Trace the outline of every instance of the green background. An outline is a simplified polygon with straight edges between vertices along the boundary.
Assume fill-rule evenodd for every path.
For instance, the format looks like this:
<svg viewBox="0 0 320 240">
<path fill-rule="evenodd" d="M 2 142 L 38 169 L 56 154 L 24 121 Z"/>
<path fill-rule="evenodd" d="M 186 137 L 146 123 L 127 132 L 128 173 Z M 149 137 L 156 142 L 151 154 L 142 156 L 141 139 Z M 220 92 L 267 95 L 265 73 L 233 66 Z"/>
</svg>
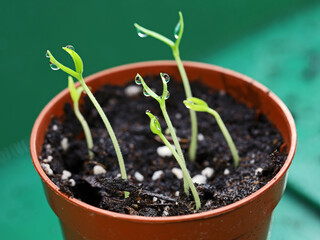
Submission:
<svg viewBox="0 0 320 240">
<path fill-rule="evenodd" d="M 272 226 L 271 239 L 320 239 L 320 148 L 320 113 L 319 109 L 320 97 L 318 93 L 320 89 L 320 4 L 310 0 L 250 0 L 182 1 L 78 1 L 24 1 L 19 0 L 12 2 L 2 2 L 0 9 L 0 66 L 2 91 L 0 95 L 1 112 L 0 165 L 0 178 L 4 186 L 0 195 L 0 239 L 62 239 L 58 221 L 46 202 L 39 178 L 32 166 L 27 147 L 32 125 L 36 117 L 49 100 L 66 86 L 66 75 L 60 71 L 52 72 L 44 55 L 48 48 L 61 62 L 72 63 L 61 47 L 71 43 L 83 59 L 85 66 L 85 76 L 107 68 L 131 62 L 172 58 L 169 48 L 156 40 L 149 38 L 142 39 L 138 37 L 133 26 L 134 22 L 158 31 L 170 37 L 178 20 L 178 10 L 183 11 L 185 22 L 185 32 L 181 44 L 181 59 L 206 62 L 230 68 L 248 75 L 264 84 L 277 94 L 287 105 L 295 117 L 298 133 L 298 146 L 296 156 L 290 171 L 286 193 L 276 209 Z"/>
</svg>

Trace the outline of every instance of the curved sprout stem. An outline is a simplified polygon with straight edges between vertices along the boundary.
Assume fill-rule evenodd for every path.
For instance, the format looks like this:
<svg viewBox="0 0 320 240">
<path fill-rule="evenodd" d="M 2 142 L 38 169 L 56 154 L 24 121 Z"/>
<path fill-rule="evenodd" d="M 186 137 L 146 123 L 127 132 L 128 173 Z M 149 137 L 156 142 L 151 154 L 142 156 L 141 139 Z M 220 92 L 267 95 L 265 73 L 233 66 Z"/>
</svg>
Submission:
<svg viewBox="0 0 320 240">
<path fill-rule="evenodd" d="M 94 155 L 92 151 L 93 146 L 93 142 L 91 132 L 87 122 L 81 113 L 79 109 L 79 100 L 83 89 L 82 87 L 76 88 L 74 84 L 73 80 L 71 76 L 69 76 L 68 79 L 68 86 L 72 100 L 73 100 L 74 112 L 81 125 L 83 129 L 87 145 L 88 150 L 89 158 L 91 161 L 93 159 Z"/>
<path fill-rule="evenodd" d="M 83 129 L 87 144 L 89 156 L 90 161 L 91 160 L 94 158 L 94 154 L 92 151 L 93 146 L 93 142 L 90 130 L 86 120 L 84 118 L 79 109 L 79 105 L 78 102 L 74 102 L 74 111 L 76 116 L 81 124 L 81 125 Z"/>
<path fill-rule="evenodd" d="M 160 103 L 160 107 L 167 125 L 171 135 L 174 145 L 177 150 L 179 156 L 183 164 L 186 166 L 186 164 L 184 156 L 182 152 L 182 150 L 176 134 L 173 126 L 169 116 L 166 110 L 166 107 L 165 102 L 161 105 Z M 189 185 L 187 180 L 186 182 L 184 177 L 184 179 L 184 190 L 187 195 L 189 195 Z M 184 172 L 183 174 L 185 174 Z"/>
<path fill-rule="evenodd" d="M 161 127 L 158 120 L 157 119 L 151 112 L 147 110 L 146 113 L 150 118 L 150 128 L 153 133 L 159 136 L 164 143 L 169 149 L 172 153 L 176 159 L 183 173 L 183 177 L 184 181 L 186 181 L 190 187 L 196 204 L 196 209 L 199 210 L 201 206 L 201 204 L 200 199 L 190 175 L 187 169 L 186 165 L 172 146 L 162 133 Z M 188 194 L 186 191 L 184 192 Z"/>
<path fill-rule="evenodd" d="M 220 116 L 216 111 L 210 108 L 208 108 L 208 113 L 214 116 L 225 138 L 230 149 L 231 153 L 233 157 L 234 163 L 234 168 L 237 168 L 239 164 L 239 156 L 235 145 L 230 134 Z"/>
<path fill-rule="evenodd" d="M 178 154 L 173 148 L 166 138 L 165 138 L 163 134 L 161 133 L 159 136 L 161 139 L 170 150 L 173 154 L 177 161 L 183 173 L 183 178 L 187 181 L 190 188 L 195 201 L 196 206 L 196 210 L 198 210 L 201 208 L 201 204 L 200 199 L 190 175 L 185 165 L 182 160 Z"/>
<path fill-rule="evenodd" d="M 189 148 L 189 159 L 194 162 L 196 158 L 197 144 L 198 129 L 196 112 L 190 109 L 189 112 L 190 112 L 191 128 L 191 140 Z M 175 50 L 173 50 L 173 55 L 177 64 L 182 80 L 183 85 L 185 90 L 185 94 L 187 98 L 191 98 L 192 96 L 191 88 L 189 82 L 186 72 L 179 55 L 179 49 Z"/>
</svg>

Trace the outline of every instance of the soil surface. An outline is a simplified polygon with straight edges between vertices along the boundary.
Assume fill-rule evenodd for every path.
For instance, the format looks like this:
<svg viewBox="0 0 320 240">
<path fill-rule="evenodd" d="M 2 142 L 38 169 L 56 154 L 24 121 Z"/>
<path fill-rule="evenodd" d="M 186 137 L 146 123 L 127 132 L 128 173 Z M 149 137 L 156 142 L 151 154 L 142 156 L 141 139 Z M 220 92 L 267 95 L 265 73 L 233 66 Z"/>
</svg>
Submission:
<svg viewBox="0 0 320 240">
<path fill-rule="evenodd" d="M 94 94 L 103 108 L 117 136 L 124 159 L 129 181 L 122 180 L 116 155 L 109 135 L 98 113 L 86 95 L 81 110 L 91 129 L 94 143 L 94 159 L 90 161 L 81 125 L 75 116 L 71 104 L 65 104 L 65 114 L 61 119 L 53 118 L 45 138 L 40 162 L 50 178 L 64 193 L 97 207 L 121 213 L 145 216 L 169 216 L 195 213 L 195 204 L 192 195 L 186 196 L 183 190 L 183 180 L 178 178 L 171 169 L 180 168 L 173 156 L 163 157 L 158 155 L 157 149 L 164 145 L 151 131 L 149 127 L 150 120 L 144 111 L 149 110 L 158 117 L 164 133 L 167 128 L 157 101 L 142 94 L 142 87 L 133 82 L 124 87 L 106 85 Z M 283 141 L 281 135 L 262 114 L 239 103 L 227 94 L 209 89 L 200 82 L 191 82 L 193 95 L 204 100 L 219 113 L 230 133 L 238 150 L 241 160 L 239 167 L 234 169 L 231 153 L 214 117 L 206 113 L 197 113 L 199 128 L 197 157 L 195 163 L 188 160 L 188 149 L 190 134 L 189 112 L 182 103 L 185 98 L 183 86 L 179 83 L 172 80 L 167 84 L 171 96 L 166 102 L 169 115 L 180 141 L 191 177 L 203 174 L 207 176 L 202 178 L 207 183 L 195 184 L 200 197 L 202 206 L 199 212 L 215 209 L 238 201 L 253 193 L 262 187 L 276 175 L 286 159 L 286 155 L 279 153 Z M 160 78 L 144 77 L 148 85 L 161 96 L 162 84 Z M 130 196 L 124 199 L 124 191 L 130 192 Z M 154 175 L 156 171 L 161 171 L 158 178 Z M 207 175 L 202 172 L 206 168 Z"/>
</svg>

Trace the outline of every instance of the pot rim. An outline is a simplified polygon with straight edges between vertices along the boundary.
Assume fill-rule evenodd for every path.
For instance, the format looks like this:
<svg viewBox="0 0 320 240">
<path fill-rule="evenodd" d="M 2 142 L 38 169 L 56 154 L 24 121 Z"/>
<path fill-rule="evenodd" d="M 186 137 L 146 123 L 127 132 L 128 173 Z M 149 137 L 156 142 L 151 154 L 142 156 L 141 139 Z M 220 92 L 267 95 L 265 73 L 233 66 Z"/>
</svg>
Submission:
<svg viewBox="0 0 320 240">
<path fill-rule="evenodd" d="M 52 182 L 41 167 L 36 149 L 36 142 L 40 123 L 50 108 L 52 108 L 59 99 L 68 93 L 68 89 L 66 88 L 53 98 L 43 109 L 35 121 L 31 134 L 30 141 L 30 150 L 32 161 L 43 182 L 47 184 L 55 193 L 70 203 L 91 211 L 99 215 L 106 215 L 110 217 L 135 222 L 168 223 L 199 220 L 202 219 L 220 215 L 245 205 L 252 201 L 269 188 L 278 182 L 286 173 L 292 161 L 296 150 L 297 136 L 294 120 L 290 112 L 284 103 L 272 92 L 260 83 L 247 76 L 229 69 L 211 64 L 189 61 L 183 61 L 184 66 L 205 69 L 213 69 L 220 72 L 240 78 L 244 81 L 249 82 L 256 87 L 269 94 L 270 98 L 277 103 L 285 115 L 290 126 L 291 144 L 286 161 L 280 170 L 273 179 L 272 179 L 264 186 L 252 194 L 236 202 L 220 208 L 199 213 L 191 214 L 180 216 L 156 217 L 152 217 L 136 216 L 118 213 L 102 209 L 88 204 L 77 199 L 68 197 L 67 195 L 59 191 L 59 187 Z M 149 61 L 126 64 L 101 71 L 86 77 L 85 80 L 88 83 L 101 76 L 115 72 L 131 69 L 140 68 L 144 66 L 149 67 L 163 65 L 172 66 L 176 66 L 176 62 L 171 60 L 160 60 L 156 61 Z"/>
</svg>

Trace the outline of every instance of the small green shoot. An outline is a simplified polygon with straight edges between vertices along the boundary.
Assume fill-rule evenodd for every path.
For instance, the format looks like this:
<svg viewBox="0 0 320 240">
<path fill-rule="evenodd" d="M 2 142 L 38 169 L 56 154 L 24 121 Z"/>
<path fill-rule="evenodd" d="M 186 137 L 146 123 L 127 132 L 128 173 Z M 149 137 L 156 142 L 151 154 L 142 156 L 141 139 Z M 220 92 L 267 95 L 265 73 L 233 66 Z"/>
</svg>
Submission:
<svg viewBox="0 0 320 240">
<path fill-rule="evenodd" d="M 79 86 L 81 87 L 76 88 L 72 78 L 71 76 L 68 76 L 68 86 L 72 100 L 73 100 L 74 112 L 80 123 L 83 129 L 85 136 L 87 144 L 89 156 L 90 160 L 92 160 L 94 156 L 93 151 L 92 153 L 93 143 L 92 136 L 90 130 L 89 126 L 88 126 L 87 122 L 81 113 L 79 109 L 79 103 L 80 97 L 83 91 L 83 87 Z"/>
<path fill-rule="evenodd" d="M 193 98 L 188 98 L 183 102 L 187 108 L 191 109 L 195 111 L 204 112 L 206 112 L 214 116 L 226 140 L 232 154 L 234 162 L 234 167 L 237 168 L 239 164 L 239 158 L 237 150 L 235 145 L 228 130 L 227 129 L 220 116 L 217 112 L 209 107 L 208 106 L 206 102 L 198 98 L 192 97 Z"/>
<path fill-rule="evenodd" d="M 173 126 L 169 116 L 166 110 L 166 105 L 165 101 L 169 98 L 170 95 L 168 90 L 167 89 L 167 84 L 170 80 L 170 76 L 168 74 L 164 73 L 160 73 L 163 85 L 163 92 L 161 96 L 159 96 L 153 91 L 149 88 L 140 74 L 137 74 L 135 78 L 135 83 L 143 86 L 143 94 L 146 96 L 150 96 L 156 100 L 157 100 L 159 104 L 170 133 L 176 149 L 184 165 L 185 161 L 182 150 L 177 137 L 176 132 Z M 184 188 L 186 193 L 188 194 L 189 189 L 188 185 L 186 181 L 184 181 Z"/>
<path fill-rule="evenodd" d="M 107 117 L 103 111 L 101 107 L 88 87 L 85 82 L 82 75 L 83 71 L 83 63 L 80 57 L 74 50 L 73 46 L 69 45 L 62 48 L 64 50 L 71 56 L 74 62 L 76 70 L 75 71 L 65 66 L 56 60 L 53 56 L 49 50 L 47 50 L 46 57 L 50 59 L 50 67 L 54 70 L 60 69 L 70 75 L 74 77 L 78 80 L 90 99 L 97 110 L 105 125 L 106 129 L 107 129 L 115 149 L 118 160 L 119 165 L 122 179 L 127 179 L 127 176 L 124 163 L 123 157 L 117 140 L 115 134 Z M 125 192 L 125 197 L 129 196 L 129 192 Z"/>
<path fill-rule="evenodd" d="M 160 138 L 164 143 L 170 150 L 176 159 L 183 173 L 183 178 L 188 184 L 189 185 L 195 201 L 196 206 L 196 210 L 198 210 L 201 208 L 201 204 L 200 199 L 190 175 L 187 169 L 185 164 L 179 155 L 174 149 L 162 133 L 161 127 L 159 122 L 155 116 L 149 111 L 146 111 L 146 113 L 150 118 L 150 128 L 152 132 L 160 137 Z M 186 191 L 184 193 L 188 194 Z"/>
<path fill-rule="evenodd" d="M 136 23 L 134 25 L 137 30 L 138 36 L 143 37 L 150 36 L 159 40 L 163 42 L 168 45 L 171 49 L 179 70 L 185 90 L 186 98 L 192 97 L 192 93 L 187 75 L 181 60 L 179 48 L 181 39 L 183 34 L 184 27 L 184 23 L 182 14 L 183 13 L 179 12 L 179 21 L 174 30 L 174 37 L 176 38 L 175 42 L 162 35 L 158 33 L 145 28 L 141 26 Z M 191 129 L 191 141 L 189 151 L 189 160 L 194 161 L 196 157 L 197 144 L 197 140 L 198 130 L 196 113 L 190 109 Z"/>
</svg>

